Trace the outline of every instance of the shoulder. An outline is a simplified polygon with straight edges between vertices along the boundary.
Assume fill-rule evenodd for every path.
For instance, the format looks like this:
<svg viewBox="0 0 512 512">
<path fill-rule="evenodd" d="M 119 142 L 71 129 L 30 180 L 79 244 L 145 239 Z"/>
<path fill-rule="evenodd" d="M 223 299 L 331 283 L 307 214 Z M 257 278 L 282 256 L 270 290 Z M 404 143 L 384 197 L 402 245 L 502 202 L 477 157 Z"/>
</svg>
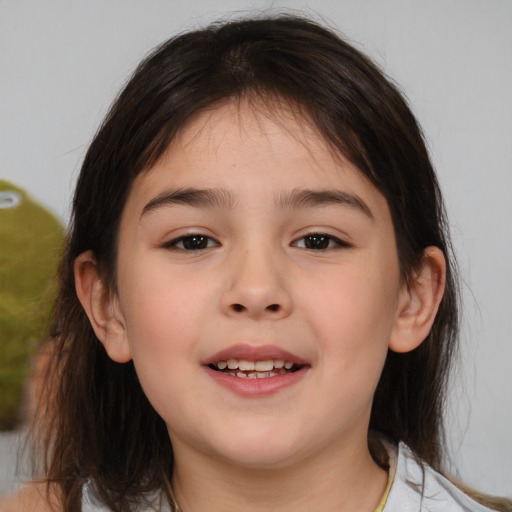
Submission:
<svg viewBox="0 0 512 512">
<path fill-rule="evenodd" d="M 427 512 L 496 512 L 477 502 L 463 492 L 446 478 L 418 459 L 405 444 L 401 443 L 398 448 L 398 457 L 395 478 L 386 503 L 385 512 L 399 510 L 403 512 L 415 512 L 419 510 Z"/>
<path fill-rule="evenodd" d="M 24 487 L 18 491 L 10 495 L 4 497 L 0 497 L 0 512 L 62 512 L 62 507 L 58 505 L 57 500 L 52 500 L 52 503 L 49 502 L 46 491 L 46 486 L 43 484 L 31 484 Z"/>
</svg>

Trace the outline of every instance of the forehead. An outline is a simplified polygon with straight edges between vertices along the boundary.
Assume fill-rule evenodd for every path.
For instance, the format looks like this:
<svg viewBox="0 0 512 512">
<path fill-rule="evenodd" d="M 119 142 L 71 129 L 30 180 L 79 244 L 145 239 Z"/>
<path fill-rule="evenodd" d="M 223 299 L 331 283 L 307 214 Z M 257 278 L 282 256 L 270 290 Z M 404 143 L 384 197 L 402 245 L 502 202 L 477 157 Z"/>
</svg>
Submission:
<svg viewBox="0 0 512 512">
<path fill-rule="evenodd" d="M 316 127 L 303 108 L 280 98 L 260 98 L 253 95 L 246 98 L 225 100 L 198 112 L 180 129 L 169 148 L 170 152 L 179 148 L 188 148 L 197 144 L 207 145 L 211 149 L 217 148 L 224 142 L 230 142 L 235 138 L 237 143 L 248 145 L 255 143 L 273 146 L 280 145 L 287 139 L 287 143 L 302 145 L 306 151 L 321 152 L 328 150 L 333 156 L 342 157 L 330 148 L 320 135 Z"/>
<path fill-rule="evenodd" d="M 277 160 L 308 160 L 315 167 L 322 168 L 322 160 L 337 160 L 340 170 L 348 165 L 347 159 L 326 142 L 312 122 L 301 109 L 279 99 L 270 99 L 248 98 L 239 100 L 229 100 L 213 106 L 197 113 L 179 130 L 159 162 L 145 173 L 163 165 L 182 164 L 188 159 L 205 160 L 213 165 L 220 158 L 229 158 L 234 166 L 238 161 L 248 161 L 253 151 L 265 150 L 265 154 L 260 153 L 260 160 L 271 155 Z"/>
<path fill-rule="evenodd" d="M 283 194 L 292 189 L 340 189 L 357 196 L 365 196 L 367 201 L 379 204 L 379 208 L 387 209 L 387 204 L 383 196 L 360 171 L 321 136 L 315 126 L 301 111 L 281 102 L 266 102 L 246 99 L 238 101 L 229 101 L 200 112 L 179 131 L 164 154 L 154 166 L 140 174 L 135 180 L 132 191 L 143 203 L 168 188 L 219 188 L 237 193 L 250 193 L 261 198 L 267 190 L 269 196 Z"/>
</svg>

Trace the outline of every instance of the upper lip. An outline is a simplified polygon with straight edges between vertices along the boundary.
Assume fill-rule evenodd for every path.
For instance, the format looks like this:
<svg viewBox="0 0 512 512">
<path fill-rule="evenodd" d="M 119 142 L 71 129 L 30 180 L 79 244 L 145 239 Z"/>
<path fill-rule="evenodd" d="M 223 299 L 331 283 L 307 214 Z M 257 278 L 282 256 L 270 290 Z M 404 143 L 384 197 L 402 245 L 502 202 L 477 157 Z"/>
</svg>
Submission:
<svg viewBox="0 0 512 512">
<path fill-rule="evenodd" d="M 290 361 L 297 365 L 305 365 L 306 361 L 294 354 L 275 345 L 262 345 L 236 344 L 220 351 L 209 357 L 203 361 L 204 366 L 214 364 L 220 361 L 226 361 L 230 359 L 254 361 L 277 360 Z"/>
</svg>

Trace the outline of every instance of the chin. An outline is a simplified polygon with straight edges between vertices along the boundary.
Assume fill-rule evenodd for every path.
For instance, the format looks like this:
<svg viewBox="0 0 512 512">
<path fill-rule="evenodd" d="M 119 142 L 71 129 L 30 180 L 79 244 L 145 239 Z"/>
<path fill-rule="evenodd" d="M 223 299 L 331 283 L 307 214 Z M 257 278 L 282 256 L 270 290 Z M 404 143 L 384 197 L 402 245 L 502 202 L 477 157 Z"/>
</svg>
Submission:
<svg viewBox="0 0 512 512">
<path fill-rule="evenodd" d="M 245 469 L 256 470 L 266 470 L 283 468 L 291 465 L 297 457 L 297 453 L 287 450 L 280 449 L 274 450 L 266 448 L 262 450 L 257 448 L 248 450 L 235 450 L 231 453 L 223 455 L 227 462 Z"/>
<path fill-rule="evenodd" d="M 249 469 L 274 469 L 285 467 L 291 464 L 297 459 L 300 452 L 301 443 L 297 440 L 294 442 L 289 432 L 280 433 L 275 431 L 267 431 L 264 429 L 247 429 L 240 435 L 232 434 L 221 443 L 217 444 L 215 452 L 220 453 L 223 459 L 232 464 Z"/>
</svg>

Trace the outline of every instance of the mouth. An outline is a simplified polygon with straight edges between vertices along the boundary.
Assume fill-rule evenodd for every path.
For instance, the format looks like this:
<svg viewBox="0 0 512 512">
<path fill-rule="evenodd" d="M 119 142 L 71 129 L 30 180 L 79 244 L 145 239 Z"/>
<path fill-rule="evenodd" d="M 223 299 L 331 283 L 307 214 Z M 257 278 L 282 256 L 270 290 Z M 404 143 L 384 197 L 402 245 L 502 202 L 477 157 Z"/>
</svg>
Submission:
<svg viewBox="0 0 512 512">
<path fill-rule="evenodd" d="M 304 365 L 298 364 L 292 361 L 281 359 L 251 360 L 240 359 L 232 359 L 220 360 L 207 366 L 213 370 L 228 375 L 244 379 L 264 379 L 281 376 L 286 374 L 293 373 L 301 369 Z"/>
<path fill-rule="evenodd" d="M 310 366 L 309 362 L 294 354 L 274 345 L 266 345 L 236 344 L 218 352 L 202 362 L 204 368 L 209 376 L 220 386 L 244 398 L 261 398 L 274 395 L 301 382 L 309 372 Z"/>
</svg>

